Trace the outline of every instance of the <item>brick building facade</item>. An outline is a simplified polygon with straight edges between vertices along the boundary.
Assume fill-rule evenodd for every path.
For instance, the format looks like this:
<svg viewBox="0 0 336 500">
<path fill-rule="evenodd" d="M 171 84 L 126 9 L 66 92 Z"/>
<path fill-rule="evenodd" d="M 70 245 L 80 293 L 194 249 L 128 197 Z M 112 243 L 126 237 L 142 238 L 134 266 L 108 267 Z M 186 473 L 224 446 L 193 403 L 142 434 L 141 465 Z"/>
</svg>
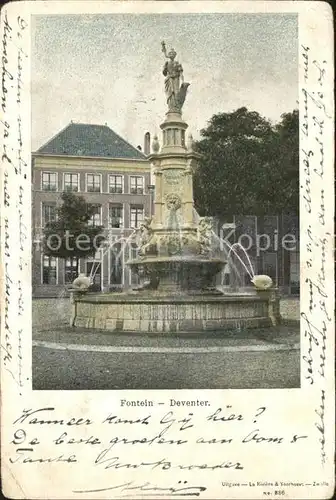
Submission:
<svg viewBox="0 0 336 500">
<path fill-rule="evenodd" d="M 116 242 L 122 237 L 127 238 L 135 228 L 139 226 L 145 215 L 151 215 L 152 195 L 150 183 L 150 165 L 144 154 L 138 149 L 132 146 L 106 126 L 71 123 L 32 155 L 33 161 L 32 190 L 33 262 L 33 293 L 34 297 L 57 296 L 64 293 L 66 286 L 75 278 L 73 261 L 54 258 L 42 254 L 41 238 L 44 225 L 55 218 L 57 206 L 63 191 L 72 191 L 84 197 L 88 203 L 95 206 L 96 210 L 91 223 L 104 226 L 106 237 L 110 244 L 110 249 L 98 249 L 95 258 L 80 259 L 79 271 L 89 275 L 93 267 L 94 281 L 96 290 L 106 290 L 127 287 L 134 279 L 124 264 L 130 256 L 123 251 L 121 243 Z"/>
</svg>

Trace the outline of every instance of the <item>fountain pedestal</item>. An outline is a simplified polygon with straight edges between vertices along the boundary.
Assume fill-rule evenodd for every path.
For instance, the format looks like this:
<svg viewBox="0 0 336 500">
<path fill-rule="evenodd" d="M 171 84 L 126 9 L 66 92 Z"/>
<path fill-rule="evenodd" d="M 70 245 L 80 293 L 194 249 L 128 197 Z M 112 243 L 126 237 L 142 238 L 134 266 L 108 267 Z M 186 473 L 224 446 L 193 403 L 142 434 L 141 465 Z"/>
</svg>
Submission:
<svg viewBox="0 0 336 500">
<path fill-rule="evenodd" d="M 202 156 L 193 150 L 192 140 L 186 141 L 185 133 L 188 126 L 182 118 L 181 110 L 176 110 L 167 112 L 165 121 L 161 125 L 163 142 L 161 150 L 148 156 L 154 168 L 155 180 L 155 207 L 153 219 L 146 222 L 140 230 L 140 246 L 138 258 L 127 263 L 136 272 L 141 271 L 152 284 L 151 289 L 156 289 L 159 294 L 195 294 L 205 292 L 221 293 L 215 290 L 215 277 L 226 263 L 222 256 L 217 242 L 213 240 L 212 225 L 208 218 L 196 219 L 194 210 L 192 174 L 195 167 Z"/>
</svg>

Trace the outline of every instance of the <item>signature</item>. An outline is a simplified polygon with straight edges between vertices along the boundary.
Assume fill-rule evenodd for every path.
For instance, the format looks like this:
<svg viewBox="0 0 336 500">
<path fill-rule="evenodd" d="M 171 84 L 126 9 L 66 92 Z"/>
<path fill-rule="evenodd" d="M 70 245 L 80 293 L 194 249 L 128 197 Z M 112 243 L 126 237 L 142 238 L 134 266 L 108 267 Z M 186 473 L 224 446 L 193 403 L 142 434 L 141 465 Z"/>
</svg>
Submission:
<svg viewBox="0 0 336 500">
<path fill-rule="evenodd" d="M 138 485 L 134 485 L 134 480 L 120 485 L 106 487 L 106 488 L 83 490 L 73 490 L 74 493 L 94 493 L 119 489 L 120 491 L 124 492 L 128 491 L 132 493 L 127 493 L 122 497 L 137 496 L 153 496 L 157 497 L 170 496 L 198 496 L 207 489 L 205 486 L 187 486 L 188 482 L 186 481 L 178 481 L 177 486 L 161 487 L 148 482 Z"/>
</svg>

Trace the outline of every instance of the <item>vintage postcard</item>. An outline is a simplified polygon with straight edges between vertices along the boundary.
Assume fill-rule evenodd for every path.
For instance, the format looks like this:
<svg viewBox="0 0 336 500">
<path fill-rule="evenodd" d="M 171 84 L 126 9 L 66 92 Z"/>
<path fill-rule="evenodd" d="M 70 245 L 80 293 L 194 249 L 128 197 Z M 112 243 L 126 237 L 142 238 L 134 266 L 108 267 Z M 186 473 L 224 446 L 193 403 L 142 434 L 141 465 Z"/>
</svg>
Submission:
<svg viewBox="0 0 336 500">
<path fill-rule="evenodd" d="M 335 487 L 334 346 L 334 187 L 333 15 L 328 3 L 315 1 L 101 1 L 79 1 L 9 2 L 1 10 L 2 63 L 1 142 L 1 474 L 3 495 L 15 499 L 84 499 L 161 498 L 242 499 L 331 499 Z"/>
</svg>

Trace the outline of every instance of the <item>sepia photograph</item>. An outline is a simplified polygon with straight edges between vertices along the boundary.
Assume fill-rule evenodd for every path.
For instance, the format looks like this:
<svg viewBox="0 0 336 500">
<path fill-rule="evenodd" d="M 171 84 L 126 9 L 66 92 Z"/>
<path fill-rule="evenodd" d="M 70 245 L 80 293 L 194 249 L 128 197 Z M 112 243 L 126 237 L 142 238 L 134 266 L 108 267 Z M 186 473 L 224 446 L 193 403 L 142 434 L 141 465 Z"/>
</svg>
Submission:
<svg viewBox="0 0 336 500">
<path fill-rule="evenodd" d="M 296 13 L 259 13 L 173 14 L 36 15 L 32 17 L 32 241 L 33 389 L 176 389 L 289 388 L 300 387 L 299 308 L 300 270 L 299 227 L 298 17 Z"/>
</svg>

